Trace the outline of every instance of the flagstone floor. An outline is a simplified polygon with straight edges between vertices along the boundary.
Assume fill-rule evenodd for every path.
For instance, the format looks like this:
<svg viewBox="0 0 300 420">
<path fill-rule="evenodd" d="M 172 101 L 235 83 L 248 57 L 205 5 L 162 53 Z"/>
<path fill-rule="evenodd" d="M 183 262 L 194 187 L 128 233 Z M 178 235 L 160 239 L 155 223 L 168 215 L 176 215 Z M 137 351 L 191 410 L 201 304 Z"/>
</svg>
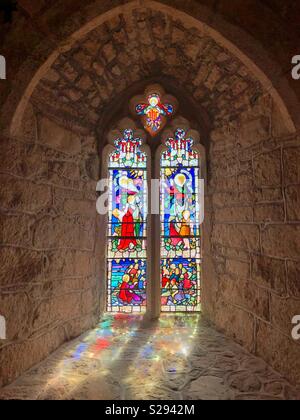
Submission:
<svg viewBox="0 0 300 420">
<path fill-rule="evenodd" d="M 163 315 L 158 322 L 147 324 L 139 315 L 105 315 L 96 329 L 63 346 L 46 360 L 22 376 L 14 383 L 0 391 L 0 399 L 59 400 L 63 399 L 76 400 L 115 400 L 146 399 L 151 400 L 230 399 L 234 400 L 253 399 L 300 399 L 300 391 L 295 389 L 262 361 L 249 354 L 239 346 L 213 329 L 196 315 Z"/>
</svg>

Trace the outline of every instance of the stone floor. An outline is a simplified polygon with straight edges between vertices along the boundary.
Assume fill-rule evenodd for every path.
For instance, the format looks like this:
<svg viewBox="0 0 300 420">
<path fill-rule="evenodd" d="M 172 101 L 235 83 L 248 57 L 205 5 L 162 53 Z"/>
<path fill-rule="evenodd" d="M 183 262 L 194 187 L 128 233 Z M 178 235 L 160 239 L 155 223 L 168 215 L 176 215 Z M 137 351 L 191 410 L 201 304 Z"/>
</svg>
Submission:
<svg viewBox="0 0 300 420">
<path fill-rule="evenodd" d="M 102 399 L 115 400 L 146 399 L 150 400 L 229 399 L 300 399 L 300 393 L 262 361 L 250 355 L 239 346 L 207 325 L 196 315 L 165 315 L 154 324 L 146 324 L 141 316 L 119 315 L 105 315 L 98 328 L 63 346 L 45 361 L 28 372 L 11 385 L 0 390 L 0 399 Z"/>
</svg>

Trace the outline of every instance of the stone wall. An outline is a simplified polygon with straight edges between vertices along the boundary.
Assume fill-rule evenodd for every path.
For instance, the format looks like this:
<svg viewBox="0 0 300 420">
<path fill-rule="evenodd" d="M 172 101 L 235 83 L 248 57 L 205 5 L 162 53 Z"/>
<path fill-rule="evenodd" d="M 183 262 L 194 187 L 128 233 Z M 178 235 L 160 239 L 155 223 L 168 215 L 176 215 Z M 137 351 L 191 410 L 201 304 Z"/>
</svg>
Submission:
<svg viewBox="0 0 300 420">
<path fill-rule="evenodd" d="M 214 266 L 213 293 L 209 298 L 207 309 L 210 316 L 219 327 L 251 351 L 265 359 L 271 365 L 295 382 L 300 382 L 300 343 L 292 340 L 291 335 L 292 326 L 291 320 L 300 311 L 300 285 L 299 281 L 300 253 L 300 154 L 299 137 L 285 135 L 276 108 L 267 95 L 250 110 L 234 121 L 220 125 L 214 129 L 211 135 L 209 196 L 211 203 L 211 253 Z"/>
<path fill-rule="evenodd" d="M 20 138 L 1 138 L 0 157 L 1 161 L 0 178 L 0 232 L 0 310 L 7 323 L 7 341 L 0 341 L 0 386 L 13 380 L 22 372 L 43 359 L 65 341 L 77 336 L 95 324 L 99 313 L 99 278 L 96 274 L 95 250 L 96 220 L 95 195 L 95 176 L 99 164 L 96 152 L 96 142 L 94 137 L 82 136 L 62 128 L 34 110 L 31 106 L 26 113 L 26 125 Z"/>
</svg>

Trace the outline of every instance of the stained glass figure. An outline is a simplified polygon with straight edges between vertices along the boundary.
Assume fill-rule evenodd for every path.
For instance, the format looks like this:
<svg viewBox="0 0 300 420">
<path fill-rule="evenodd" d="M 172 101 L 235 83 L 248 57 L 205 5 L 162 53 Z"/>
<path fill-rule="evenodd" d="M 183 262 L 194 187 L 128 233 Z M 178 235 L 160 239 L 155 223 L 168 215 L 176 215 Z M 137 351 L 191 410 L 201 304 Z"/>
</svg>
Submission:
<svg viewBox="0 0 300 420">
<path fill-rule="evenodd" d="M 108 287 L 108 311 L 117 312 L 144 312 L 146 305 L 146 229 L 147 207 L 147 158 L 145 153 L 140 150 L 142 143 L 141 138 L 135 138 L 132 129 L 124 130 L 123 138 L 115 140 L 115 151 L 109 156 L 109 209 L 108 244 L 108 265 L 107 269 Z"/>
<path fill-rule="evenodd" d="M 108 279 L 110 283 L 110 287 L 108 295 L 110 312 L 142 312 L 146 305 L 146 261 L 143 259 L 124 259 L 116 260 L 109 260 L 108 269 Z"/>
<path fill-rule="evenodd" d="M 174 138 L 169 138 L 166 142 L 167 150 L 162 153 L 161 162 L 161 282 L 161 297 L 162 311 L 200 311 L 200 306 L 201 254 L 200 207 L 199 187 L 200 171 L 199 167 L 200 159 L 198 152 L 193 149 L 193 139 L 187 138 L 184 130 L 178 128 Z"/>
<path fill-rule="evenodd" d="M 200 290 L 199 283 L 201 266 L 197 260 L 198 259 L 188 259 L 178 257 L 180 258 L 166 259 L 162 259 L 161 270 L 161 297 L 162 311 L 185 312 L 193 312 L 199 310 L 200 296 Z"/>
<path fill-rule="evenodd" d="M 169 104 L 163 104 L 159 95 L 157 94 L 152 94 L 148 96 L 148 103 L 140 104 L 136 106 L 136 113 L 141 116 L 144 124 L 145 129 L 152 135 L 156 135 L 163 127 L 166 121 L 166 117 L 173 115 L 174 110 L 173 106 Z"/>
</svg>

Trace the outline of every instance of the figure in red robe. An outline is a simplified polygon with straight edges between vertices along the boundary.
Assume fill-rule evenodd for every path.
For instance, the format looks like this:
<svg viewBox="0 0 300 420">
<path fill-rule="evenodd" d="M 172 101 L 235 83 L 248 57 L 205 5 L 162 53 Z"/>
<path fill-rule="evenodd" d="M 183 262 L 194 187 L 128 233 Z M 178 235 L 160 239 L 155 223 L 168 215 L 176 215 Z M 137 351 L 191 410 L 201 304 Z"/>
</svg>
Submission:
<svg viewBox="0 0 300 420">
<path fill-rule="evenodd" d="M 183 242 L 183 238 L 181 238 L 179 233 L 178 232 L 176 228 L 175 222 L 172 220 L 170 223 L 170 238 L 172 246 L 176 247 L 178 244 Z"/>
<path fill-rule="evenodd" d="M 162 288 L 166 288 L 169 284 L 170 280 L 169 275 L 170 275 L 169 270 L 165 267 L 163 267 L 162 272 Z"/>
<path fill-rule="evenodd" d="M 133 302 L 132 301 L 140 303 L 141 301 L 141 297 L 136 294 L 133 289 L 135 285 L 130 284 L 131 280 L 129 274 L 124 274 L 123 279 L 120 290 L 119 297 L 124 303 L 130 304 Z"/>
<path fill-rule="evenodd" d="M 122 219 L 121 232 L 122 239 L 120 239 L 120 241 L 118 245 L 118 250 L 120 251 L 124 251 L 131 247 L 130 246 L 132 243 L 133 247 L 137 245 L 137 242 L 135 238 L 135 232 L 134 225 L 133 212 L 131 208 L 128 208 L 127 212 L 125 214 Z"/>
<path fill-rule="evenodd" d="M 184 290 L 188 290 L 192 287 L 192 283 L 187 272 L 184 274 L 184 278 L 183 285 Z"/>
<path fill-rule="evenodd" d="M 122 282 L 120 290 L 119 297 L 124 303 L 128 303 L 129 304 L 131 303 L 133 299 L 133 295 L 130 290 L 130 287 L 128 283 L 129 279 L 129 275 L 128 277 L 128 281 L 125 281 L 127 280 L 127 276 L 125 280 L 125 276 L 124 277 L 123 282 Z"/>
</svg>

